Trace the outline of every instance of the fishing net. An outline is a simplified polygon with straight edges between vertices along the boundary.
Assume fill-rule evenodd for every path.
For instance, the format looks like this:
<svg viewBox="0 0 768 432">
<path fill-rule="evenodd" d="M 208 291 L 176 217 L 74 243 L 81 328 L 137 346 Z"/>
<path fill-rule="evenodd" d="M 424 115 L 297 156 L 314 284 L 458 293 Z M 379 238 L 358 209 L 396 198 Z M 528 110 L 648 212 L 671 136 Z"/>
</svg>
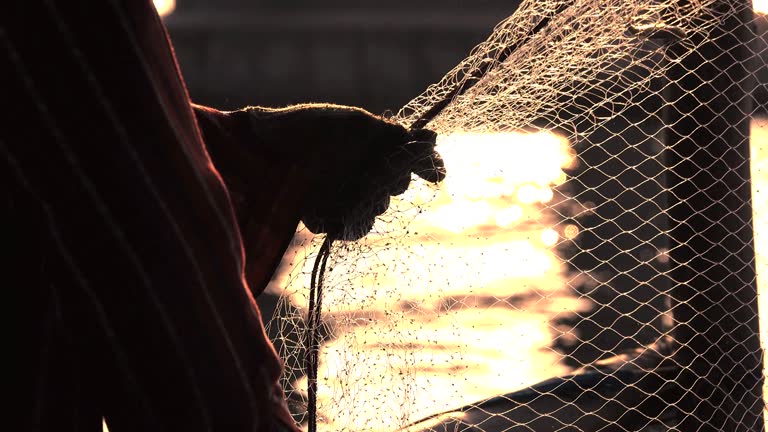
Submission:
<svg viewBox="0 0 768 432">
<path fill-rule="evenodd" d="M 411 187 L 378 220 L 372 233 L 358 242 L 334 242 L 325 272 L 318 370 L 318 428 L 322 430 L 427 430 L 519 431 L 763 430 L 762 353 L 758 334 L 757 285 L 753 235 L 757 238 L 759 273 L 768 275 L 765 260 L 766 192 L 754 187 L 756 218 L 753 231 L 749 148 L 752 139 L 754 184 L 768 183 L 764 111 L 766 74 L 765 20 L 745 1 L 530 0 L 525 1 L 445 77 L 401 109 L 394 119 L 406 126 L 425 126 L 439 133 L 438 148 L 446 161 L 447 179 L 436 187 L 414 178 Z M 283 382 L 296 422 L 304 423 L 307 406 L 306 323 L 311 267 L 322 239 L 300 228 L 269 290 L 282 298 L 268 328 L 287 367 Z"/>
</svg>

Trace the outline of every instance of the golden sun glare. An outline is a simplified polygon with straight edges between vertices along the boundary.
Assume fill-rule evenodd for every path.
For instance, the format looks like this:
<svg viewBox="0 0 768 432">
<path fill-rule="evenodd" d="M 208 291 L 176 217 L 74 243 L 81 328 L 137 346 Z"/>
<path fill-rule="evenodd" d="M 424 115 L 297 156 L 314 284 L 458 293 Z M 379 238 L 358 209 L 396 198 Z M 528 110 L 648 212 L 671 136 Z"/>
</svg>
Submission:
<svg viewBox="0 0 768 432">
<path fill-rule="evenodd" d="M 174 11 L 176 3 L 175 0 L 153 0 L 155 6 L 160 16 L 166 16 L 170 14 Z"/>
</svg>

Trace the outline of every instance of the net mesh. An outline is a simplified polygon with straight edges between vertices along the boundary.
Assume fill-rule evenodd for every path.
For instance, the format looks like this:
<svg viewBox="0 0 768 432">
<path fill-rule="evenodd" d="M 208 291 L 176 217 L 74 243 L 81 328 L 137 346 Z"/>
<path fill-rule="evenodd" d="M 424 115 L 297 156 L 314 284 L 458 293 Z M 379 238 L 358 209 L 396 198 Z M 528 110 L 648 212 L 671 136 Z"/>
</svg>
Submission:
<svg viewBox="0 0 768 432">
<path fill-rule="evenodd" d="M 762 353 L 759 339 L 755 267 L 766 278 L 766 244 L 768 171 L 768 123 L 765 119 L 766 21 L 748 2 L 722 1 L 526 0 L 456 67 L 401 110 L 395 119 L 407 127 L 438 111 L 426 126 L 439 133 L 438 149 L 445 159 L 448 176 L 437 188 L 415 178 L 407 192 L 396 199 L 364 240 L 334 244 L 325 279 L 319 367 L 318 427 L 325 430 L 629 431 L 652 430 L 763 430 Z M 283 383 L 297 423 L 306 420 L 305 326 L 311 266 L 321 240 L 300 227 L 270 290 L 282 297 L 268 328 L 287 367 Z M 750 182 L 750 139 L 753 156 Z"/>
</svg>

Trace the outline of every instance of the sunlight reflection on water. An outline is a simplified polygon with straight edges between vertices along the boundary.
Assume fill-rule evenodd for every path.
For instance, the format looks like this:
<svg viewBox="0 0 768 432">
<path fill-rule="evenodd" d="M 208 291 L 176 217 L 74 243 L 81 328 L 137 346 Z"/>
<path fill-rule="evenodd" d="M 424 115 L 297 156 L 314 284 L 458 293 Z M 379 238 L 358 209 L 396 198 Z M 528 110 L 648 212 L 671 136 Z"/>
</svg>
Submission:
<svg viewBox="0 0 768 432">
<path fill-rule="evenodd" d="M 332 429 L 388 429 L 440 411 L 525 386 L 570 370 L 560 363 L 561 355 L 549 347 L 553 338 L 551 319 L 559 312 L 585 309 L 587 302 L 565 294 L 564 265 L 552 249 L 560 235 L 550 228 L 557 220 L 551 212 L 541 210 L 553 199 L 552 187 L 565 181 L 564 169 L 575 162 L 566 140 L 551 133 L 455 134 L 438 142 L 449 174 L 431 201 L 418 195 L 431 193 L 415 186 L 402 197 L 401 202 L 430 202 L 408 227 L 415 234 L 376 250 L 375 259 L 351 264 L 343 260 L 333 268 L 333 274 L 363 273 L 362 287 L 354 290 L 334 290 L 332 281 L 325 291 L 326 319 L 332 321 L 336 338 L 322 346 L 319 399 L 322 413 L 329 421 L 321 427 Z M 377 271 L 377 264 L 407 261 L 412 271 Z M 293 296 L 294 306 L 306 310 L 306 296 Z M 360 320 L 363 310 L 376 319 Z M 307 388 L 304 378 L 296 387 Z"/>
</svg>

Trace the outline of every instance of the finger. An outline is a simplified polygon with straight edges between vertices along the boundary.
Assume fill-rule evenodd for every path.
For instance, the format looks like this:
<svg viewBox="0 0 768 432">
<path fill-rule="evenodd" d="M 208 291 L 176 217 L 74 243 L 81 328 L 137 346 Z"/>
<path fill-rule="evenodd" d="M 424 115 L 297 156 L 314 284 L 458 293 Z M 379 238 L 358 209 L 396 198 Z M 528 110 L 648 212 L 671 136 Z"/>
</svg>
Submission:
<svg viewBox="0 0 768 432">
<path fill-rule="evenodd" d="M 410 184 L 411 178 L 411 174 L 410 170 L 404 170 L 402 174 L 395 179 L 390 185 L 388 189 L 389 195 L 394 196 L 399 195 L 405 192 L 408 188 Z"/>
<path fill-rule="evenodd" d="M 444 179 L 446 172 L 444 163 L 442 158 L 435 150 L 437 135 L 434 131 L 427 129 L 414 129 L 409 131 L 409 137 L 413 140 L 407 144 L 408 150 L 413 154 L 412 169 L 415 174 L 429 182 L 436 183 Z"/>
<path fill-rule="evenodd" d="M 384 195 L 375 200 L 372 204 L 372 215 L 377 216 L 383 214 L 389 208 L 390 202 L 390 197 L 388 193 L 385 193 Z"/>
<path fill-rule="evenodd" d="M 414 141 L 430 142 L 434 145 L 436 143 L 437 133 L 431 130 L 427 129 L 413 129 L 408 132 Z"/>
<path fill-rule="evenodd" d="M 404 192 L 408 187 L 410 183 L 413 163 L 415 157 L 407 152 L 402 148 L 379 159 L 378 163 L 372 164 L 366 180 L 370 185 L 371 189 L 385 189 L 389 195 L 398 195 Z"/>
<path fill-rule="evenodd" d="M 409 170 L 422 159 L 430 157 L 434 152 L 434 143 L 426 141 L 408 141 L 391 150 L 384 158 L 384 164 L 393 176 L 403 170 Z"/>
<path fill-rule="evenodd" d="M 411 172 L 428 181 L 436 183 L 442 180 L 445 176 L 445 169 L 443 160 L 434 150 L 433 144 L 426 142 L 408 142 L 384 159 L 381 172 L 373 174 L 379 178 L 379 185 L 383 182 L 390 183 L 391 195 L 397 195 L 404 192 L 409 185 Z"/>
<path fill-rule="evenodd" d="M 443 180 L 446 175 L 446 171 L 444 162 L 441 156 L 437 152 L 433 151 L 428 157 L 425 157 L 416 161 L 413 166 L 413 171 L 416 175 L 429 182 L 433 183 L 437 183 Z"/>
</svg>

